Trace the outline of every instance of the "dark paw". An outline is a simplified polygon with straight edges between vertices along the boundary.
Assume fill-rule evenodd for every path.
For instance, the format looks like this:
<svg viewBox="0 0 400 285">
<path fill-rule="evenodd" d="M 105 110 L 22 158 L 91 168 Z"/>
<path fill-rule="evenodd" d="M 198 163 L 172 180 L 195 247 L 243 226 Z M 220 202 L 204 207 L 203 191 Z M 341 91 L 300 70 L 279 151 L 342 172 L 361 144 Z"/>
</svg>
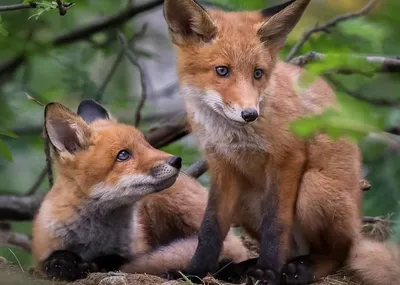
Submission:
<svg viewBox="0 0 400 285">
<path fill-rule="evenodd" d="M 253 268 L 255 269 L 250 269 L 246 274 L 246 285 L 252 285 L 256 284 L 261 285 L 279 285 L 279 274 L 278 274 L 274 271 L 269 269 L 265 269 Z"/>
<path fill-rule="evenodd" d="M 293 259 L 283 266 L 281 273 L 281 285 L 305 285 L 311 283 L 313 279 L 313 264 L 308 255 L 304 256 L 300 256 Z"/>
<path fill-rule="evenodd" d="M 104 272 L 115 271 L 119 270 L 123 265 L 129 262 L 129 259 L 128 259 L 117 254 L 113 254 L 111 255 L 107 255 L 99 256 L 93 259 L 92 262 L 96 264 L 100 272 Z"/>
<path fill-rule="evenodd" d="M 62 250 L 54 252 L 47 258 L 43 264 L 44 271 L 47 277 L 60 280 L 67 281 L 72 281 L 85 278 L 89 272 L 92 272 L 97 270 L 96 266 L 92 263 L 88 263 L 83 260 L 77 255 L 69 251 Z"/>
<path fill-rule="evenodd" d="M 242 283 L 246 273 L 247 272 L 251 269 L 255 267 L 258 259 L 257 258 L 253 258 L 239 263 L 234 263 L 231 261 L 224 260 L 219 263 L 219 267 L 217 271 L 213 274 L 214 278 L 231 283 Z"/>
</svg>

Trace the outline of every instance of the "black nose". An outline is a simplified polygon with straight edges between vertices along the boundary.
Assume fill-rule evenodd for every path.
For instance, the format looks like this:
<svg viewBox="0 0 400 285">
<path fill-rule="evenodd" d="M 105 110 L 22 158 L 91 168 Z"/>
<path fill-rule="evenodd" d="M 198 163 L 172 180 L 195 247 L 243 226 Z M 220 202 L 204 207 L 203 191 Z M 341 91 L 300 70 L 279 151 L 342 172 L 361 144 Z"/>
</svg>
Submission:
<svg viewBox="0 0 400 285">
<path fill-rule="evenodd" d="M 182 161 L 181 157 L 175 156 L 171 157 L 171 158 L 167 160 L 167 163 L 174 167 L 174 168 L 179 169 L 182 167 Z"/>
<path fill-rule="evenodd" d="M 259 116 L 257 110 L 253 109 L 244 109 L 241 113 L 242 118 L 247 122 L 251 122 L 256 120 L 258 117 Z"/>
</svg>

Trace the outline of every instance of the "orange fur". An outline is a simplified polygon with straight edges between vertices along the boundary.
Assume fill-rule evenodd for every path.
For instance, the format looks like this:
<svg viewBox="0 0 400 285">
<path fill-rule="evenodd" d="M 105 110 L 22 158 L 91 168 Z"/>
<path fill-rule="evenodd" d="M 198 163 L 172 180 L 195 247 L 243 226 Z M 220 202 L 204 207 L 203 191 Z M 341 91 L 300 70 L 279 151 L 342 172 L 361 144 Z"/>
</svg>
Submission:
<svg viewBox="0 0 400 285">
<path fill-rule="evenodd" d="M 368 251 L 368 245 L 359 239 L 361 226 L 360 215 L 361 202 L 360 181 L 361 156 L 357 145 L 344 138 L 334 141 L 321 133 L 308 142 L 296 137 L 288 129 L 290 122 L 303 115 L 321 114 L 327 106 L 338 108 L 334 92 L 324 80 L 319 78 L 305 88 L 299 86 L 299 78 L 306 70 L 278 60 L 278 53 L 290 31 L 295 26 L 310 0 L 297 0 L 280 12 L 264 18 L 260 12 L 227 12 L 212 10 L 206 12 L 195 6 L 178 5 L 194 0 L 166 0 L 164 14 L 170 29 L 171 38 L 176 48 L 179 79 L 191 126 L 206 157 L 210 167 L 216 200 L 208 202 L 225 230 L 231 222 L 242 225 L 251 235 L 261 241 L 260 225 L 267 207 L 277 203 L 278 223 L 282 226 L 280 258 L 283 264 L 290 255 L 297 255 L 290 247 L 289 236 L 295 223 L 299 225 L 311 258 L 315 264 L 314 280 L 335 272 L 345 261 L 350 251 L 352 256 L 348 265 L 372 285 L 394 284 L 391 278 L 400 275 L 399 260 L 378 244 L 374 245 L 377 249 Z M 256 110 L 259 115 L 257 121 L 246 123 L 240 112 L 249 108 Z M 230 71 L 227 76 L 220 76 L 215 72 L 218 66 L 226 66 Z M 277 183 L 278 192 L 273 198 L 269 195 L 272 183 Z M 262 69 L 264 73 L 260 79 L 253 78 L 255 69 Z M 380 283 L 377 276 L 382 277 L 388 283 Z M 221 212 L 217 205 L 226 205 Z M 369 269 L 375 274 L 375 278 L 368 273 Z M 385 265 L 377 264 L 384 259 Z M 374 268 L 367 268 L 374 262 Z M 187 22 L 187 18 L 197 20 Z M 208 34 L 211 25 L 213 32 Z"/>
<path fill-rule="evenodd" d="M 43 201 L 33 225 L 33 255 L 38 267 L 43 270 L 43 263 L 53 251 L 68 250 L 69 233 L 73 224 L 82 223 L 80 219 L 84 213 L 94 213 L 105 210 L 117 201 L 117 209 L 121 205 L 131 205 L 132 221 L 126 220 L 123 231 L 128 233 L 126 242 L 128 246 L 126 254 L 135 263 L 125 265 L 129 272 L 155 273 L 160 274 L 173 269 L 183 269 L 194 252 L 193 247 L 187 246 L 199 230 L 207 201 L 207 191 L 195 180 L 182 174 L 176 175 L 176 183 L 163 189 L 145 191 L 139 187 L 131 186 L 128 193 L 122 188 L 121 179 L 137 175 L 152 175 L 154 168 L 164 164 L 172 156 L 149 145 L 144 138 L 143 134 L 133 127 L 104 119 L 100 119 L 88 124 L 84 120 L 62 105 L 51 103 L 46 108 L 45 126 L 55 150 L 56 180 L 54 185 Z M 247 259 L 247 251 L 239 239 L 231 232 L 225 242 L 225 249 L 220 258 L 241 261 Z M 117 153 L 123 149 L 131 151 L 132 158 L 123 162 L 116 162 Z M 116 193 L 101 192 L 101 196 L 95 194 L 95 189 L 104 190 L 100 187 Z M 98 201 L 102 202 L 100 209 L 92 212 L 97 206 Z M 95 248 L 100 254 L 104 248 Z M 174 254 L 175 249 L 183 255 Z M 107 236 L 107 232 L 96 234 Z M 156 252 L 163 252 L 161 256 Z M 96 215 L 90 214 L 88 218 Z M 88 245 L 93 241 L 89 240 Z"/>
</svg>

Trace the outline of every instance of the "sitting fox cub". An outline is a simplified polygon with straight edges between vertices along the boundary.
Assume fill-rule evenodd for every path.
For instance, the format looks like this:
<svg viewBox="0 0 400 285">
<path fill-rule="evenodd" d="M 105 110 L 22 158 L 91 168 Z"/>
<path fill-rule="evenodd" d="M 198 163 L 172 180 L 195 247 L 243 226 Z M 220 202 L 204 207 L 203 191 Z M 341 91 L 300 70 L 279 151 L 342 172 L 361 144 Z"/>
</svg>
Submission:
<svg viewBox="0 0 400 285">
<path fill-rule="evenodd" d="M 197 236 L 207 201 L 207 192 L 193 179 L 179 174 L 182 159 L 152 148 L 138 130 L 130 126 L 113 122 L 105 109 L 93 101 L 84 99 L 79 106 L 77 114 L 60 104 L 50 102 L 45 109 L 45 131 L 55 151 L 56 180 L 55 184 L 45 198 L 34 221 L 33 234 L 33 254 L 39 269 L 43 271 L 47 277 L 72 281 L 84 277 L 90 272 L 119 270 L 135 273 L 146 273 L 160 275 L 171 270 L 181 270 L 186 268 L 197 246 Z M 239 239 L 230 233 L 224 243 L 224 248 L 221 259 L 239 262 L 247 259 L 247 251 Z"/>
</svg>

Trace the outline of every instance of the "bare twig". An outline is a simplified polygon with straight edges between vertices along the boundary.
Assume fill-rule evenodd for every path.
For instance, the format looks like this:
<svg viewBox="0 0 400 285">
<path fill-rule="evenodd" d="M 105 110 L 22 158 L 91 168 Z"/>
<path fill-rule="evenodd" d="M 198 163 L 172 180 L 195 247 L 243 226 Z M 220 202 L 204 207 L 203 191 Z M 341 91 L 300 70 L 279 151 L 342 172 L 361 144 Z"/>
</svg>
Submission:
<svg viewBox="0 0 400 285">
<path fill-rule="evenodd" d="M 11 231 L 11 226 L 7 223 L 0 223 L 0 247 L 12 247 L 22 249 L 28 252 L 31 252 L 31 238 L 26 235 L 20 233 L 16 233 Z"/>
<path fill-rule="evenodd" d="M 116 71 L 122 61 L 124 56 L 124 51 L 125 49 L 124 46 L 118 54 L 113 64 L 103 82 L 96 95 L 96 101 L 101 102 L 104 92 Z M 130 47 L 134 40 L 139 39 L 143 37 L 149 25 L 145 24 L 140 31 L 132 36 L 129 40 L 127 44 Z"/>
<path fill-rule="evenodd" d="M 42 107 L 44 107 L 44 104 L 32 96 L 26 92 L 25 93 L 25 94 L 28 100 L 30 100 L 36 103 Z"/>
<path fill-rule="evenodd" d="M 34 194 L 36 195 L 24 196 L 13 196 L 15 195 L 0 196 L 0 220 L 8 220 L 19 221 L 32 220 L 38 209 L 43 198 L 43 194 Z"/>
<path fill-rule="evenodd" d="M 343 67 L 338 67 L 333 70 L 335 73 L 348 74 L 360 73 L 366 75 L 371 75 L 375 72 L 388 73 L 400 73 L 400 57 L 371 56 L 355 55 L 339 54 L 332 54 L 328 56 L 345 57 L 350 57 L 351 59 L 358 60 L 362 63 L 368 64 L 369 69 L 371 70 L 367 71 L 356 67 L 347 67 L 344 62 Z M 325 60 L 327 57 L 327 55 L 312 51 L 305 54 L 291 59 L 289 62 L 295 65 L 304 66 L 310 62 L 321 61 Z"/>
<path fill-rule="evenodd" d="M 137 15 L 150 10 L 163 4 L 163 0 L 156 0 L 137 6 L 130 6 L 126 9 L 123 10 L 112 16 L 94 21 L 86 25 L 80 27 L 66 34 L 57 37 L 53 40 L 53 44 L 57 46 L 74 43 L 78 41 L 85 40 L 95 34 L 101 31 L 108 29 L 117 27 L 129 20 Z"/>
<path fill-rule="evenodd" d="M 26 195 L 31 195 L 35 194 L 37 190 L 45 178 L 48 171 L 47 167 L 44 167 L 40 174 L 39 175 L 37 179 L 30 189 L 27 191 Z"/>
<path fill-rule="evenodd" d="M 124 56 L 124 52 L 122 50 L 117 56 L 114 62 L 106 76 L 102 84 L 97 92 L 95 99 L 97 102 L 101 102 L 104 93 L 113 76 L 118 68 L 122 61 Z"/>
<path fill-rule="evenodd" d="M 21 55 L 15 57 L 2 63 L 0 63 L 0 83 L 5 82 L 10 78 L 16 69 L 24 63 L 26 59 L 25 55 L 21 54 Z"/>
<path fill-rule="evenodd" d="M 38 5 L 34 2 L 29 2 L 31 3 L 25 3 L 9 5 L 0 6 L 0 12 L 9 11 L 13 11 L 17 10 L 26 9 L 36 8 L 37 6 Z"/>
<path fill-rule="evenodd" d="M 353 13 L 347 13 L 336 17 L 332 19 L 321 25 L 318 25 L 309 29 L 303 34 L 301 38 L 293 47 L 289 52 L 286 58 L 286 61 L 290 61 L 293 57 L 294 58 L 301 48 L 308 40 L 314 33 L 325 32 L 334 27 L 338 24 L 345 21 L 363 16 L 367 14 L 372 9 L 376 2 L 376 0 L 372 0 L 363 8 L 359 12 Z"/>
<path fill-rule="evenodd" d="M 141 112 L 144 106 L 145 102 L 147 98 L 147 81 L 148 83 L 147 75 L 144 69 L 140 63 L 139 62 L 138 58 L 134 55 L 129 46 L 128 42 L 126 38 L 121 31 L 120 33 L 119 31 L 118 35 L 123 46 L 123 50 L 125 55 L 134 66 L 138 69 L 140 78 L 142 92 L 141 90 L 141 97 L 138 104 L 137 108 L 135 112 L 135 120 L 134 124 L 137 128 L 139 126 L 141 119 Z"/>
<path fill-rule="evenodd" d="M 197 161 L 184 170 L 182 171 L 186 174 L 195 178 L 198 178 L 208 171 L 208 167 L 207 162 L 203 160 L 199 160 Z"/>
<path fill-rule="evenodd" d="M 370 216 L 364 216 L 363 219 L 363 223 L 370 223 L 385 222 L 390 222 L 388 223 L 392 222 L 387 217 L 381 216 L 374 217 Z"/>
<path fill-rule="evenodd" d="M 171 122 L 159 125 L 158 127 L 154 127 L 148 131 L 145 135 L 146 140 L 155 148 L 160 148 L 178 140 L 190 133 L 190 127 L 187 121 L 186 114 L 184 113 L 174 118 L 170 119 Z"/>
<path fill-rule="evenodd" d="M 371 185 L 367 180 L 363 179 L 361 180 L 360 181 L 360 187 L 362 191 L 366 191 L 370 190 L 371 186 Z"/>
<path fill-rule="evenodd" d="M 50 189 L 53 186 L 54 182 L 53 178 L 52 163 L 51 156 L 50 143 L 49 139 L 45 133 L 44 136 L 45 143 L 44 147 L 44 150 L 46 158 L 46 165 L 48 180 Z"/>
<path fill-rule="evenodd" d="M 398 99 L 374 98 L 367 98 L 363 96 L 361 92 L 351 90 L 341 82 L 328 74 L 325 74 L 325 79 L 331 83 L 333 85 L 339 90 L 346 93 L 352 97 L 376 106 L 384 106 L 388 107 L 393 106 L 400 106 L 400 100 Z"/>
<path fill-rule="evenodd" d="M 130 6 L 126 9 L 117 13 L 117 14 L 91 22 L 76 29 L 68 33 L 55 37 L 51 42 L 56 47 L 69 44 L 88 39 L 95 34 L 103 31 L 123 24 L 139 14 L 146 12 L 163 4 L 163 0 L 153 0 L 155 1 L 136 6 Z M 7 61 L 0 64 L 0 79 L 4 76 L 8 76 L 12 73 L 27 59 L 24 53 L 22 53 Z"/>
<path fill-rule="evenodd" d="M 72 4 L 64 4 L 63 1 L 59 0 L 56 0 L 56 1 L 59 11 L 60 16 L 62 16 L 66 15 L 68 8 L 72 6 Z"/>
</svg>

